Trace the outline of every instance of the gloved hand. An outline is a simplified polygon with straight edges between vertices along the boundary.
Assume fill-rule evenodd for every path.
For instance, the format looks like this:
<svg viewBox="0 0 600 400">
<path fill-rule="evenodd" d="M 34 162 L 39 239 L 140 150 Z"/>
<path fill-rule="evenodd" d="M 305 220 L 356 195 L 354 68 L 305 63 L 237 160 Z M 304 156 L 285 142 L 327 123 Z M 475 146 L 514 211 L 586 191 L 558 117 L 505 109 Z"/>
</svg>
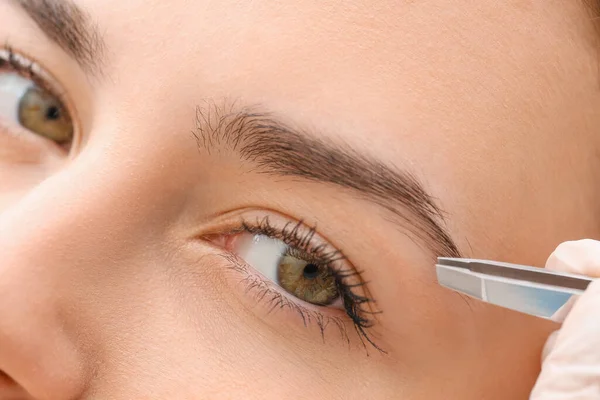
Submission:
<svg viewBox="0 0 600 400">
<path fill-rule="evenodd" d="M 550 336 L 545 346 L 542 358 L 542 370 L 529 399 L 535 400 L 600 399 L 600 281 L 592 283 L 580 298 L 572 300 L 555 315 L 555 319 L 564 322 L 561 328 Z M 600 241 L 583 240 L 574 242 L 567 242 L 560 245 L 547 261 L 546 268 L 558 271 L 580 274 L 592 277 L 600 277 Z"/>
</svg>

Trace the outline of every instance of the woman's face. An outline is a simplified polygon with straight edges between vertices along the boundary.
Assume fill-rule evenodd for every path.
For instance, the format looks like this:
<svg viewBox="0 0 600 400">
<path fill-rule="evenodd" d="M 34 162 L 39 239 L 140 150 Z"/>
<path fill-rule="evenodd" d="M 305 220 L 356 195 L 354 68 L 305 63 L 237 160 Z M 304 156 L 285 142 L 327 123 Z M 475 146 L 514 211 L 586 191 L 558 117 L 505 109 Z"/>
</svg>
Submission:
<svg viewBox="0 0 600 400">
<path fill-rule="evenodd" d="M 593 16 L 583 3 L 558 1 L 362 1 L 315 1 L 4 0 L 0 2 L 0 370 L 0 399 L 451 399 L 525 399 L 538 373 L 540 349 L 553 324 L 476 302 L 437 286 L 434 265 L 436 256 L 469 256 L 542 266 L 552 249 L 563 240 L 598 236 L 598 136 L 600 96 Z"/>
</svg>

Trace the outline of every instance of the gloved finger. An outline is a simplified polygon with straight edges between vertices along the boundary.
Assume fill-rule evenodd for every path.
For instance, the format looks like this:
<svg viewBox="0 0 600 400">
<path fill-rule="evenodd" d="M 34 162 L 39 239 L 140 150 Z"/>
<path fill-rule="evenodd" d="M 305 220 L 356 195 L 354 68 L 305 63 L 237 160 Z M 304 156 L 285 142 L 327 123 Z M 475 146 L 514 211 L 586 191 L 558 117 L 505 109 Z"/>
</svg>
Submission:
<svg viewBox="0 0 600 400">
<path fill-rule="evenodd" d="M 570 273 L 584 275 L 592 277 L 600 277 L 600 242 L 589 239 L 584 240 L 564 242 L 557 247 L 555 251 L 551 254 L 546 263 L 545 268 L 550 270 Z"/>
<path fill-rule="evenodd" d="M 565 320 L 561 329 L 552 335 L 551 342 L 547 343 L 547 350 L 540 375 L 532 392 L 530 399 L 538 400 L 571 399 L 600 399 L 600 346 L 600 280 L 591 284 L 588 289 L 581 297 Z"/>
<path fill-rule="evenodd" d="M 566 318 L 569 314 L 581 296 L 573 295 L 550 319 L 556 322 L 563 323 Z M 547 357 L 551 352 L 554 348 L 560 330 L 556 330 L 550 334 L 550 335 L 547 339 L 542 352 L 541 360 L 542 364 L 543 364 Z"/>
<path fill-rule="evenodd" d="M 600 251 L 600 244 L 596 241 L 586 239 L 585 240 L 565 242 L 558 246 L 548 259 L 545 268 L 551 270 L 563 272 L 576 273 L 590 276 L 600 273 L 600 266 L 595 266 L 600 263 L 600 254 L 595 254 Z M 553 321 L 562 323 L 570 312 L 580 296 L 572 296 L 551 318 Z M 554 347 L 559 331 L 555 331 L 548 337 L 542 353 L 542 363 Z M 582 253 L 590 253 L 591 256 L 586 255 Z"/>
<path fill-rule="evenodd" d="M 588 239 L 565 242 L 559 245 L 555 251 L 551 254 L 546 263 L 545 268 L 551 270 L 562 272 L 572 273 L 590 276 L 600 276 L 600 242 Z M 575 304 L 579 296 L 572 296 L 551 318 L 553 321 L 562 323 Z"/>
<path fill-rule="evenodd" d="M 554 322 L 563 323 L 567 316 L 575 305 L 580 296 L 574 295 L 554 314 L 551 318 Z M 547 339 L 545 345 L 543 349 L 541 359 L 542 363 L 544 362 L 548 355 L 553 349 L 559 332 L 559 330 L 555 330 Z"/>
<path fill-rule="evenodd" d="M 536 400 L 600 398 L 600 368 L 600 281 L 591 284 L 588 289 L 578 300 L 574 299 L 561 310 L 561 315 L 557 315 L 557 320 L 567 314 L 561 329 L 550 336 L 544 348 L 542 370 L 530 398 Z M 547 267 L 550 269 L 596 277 L 600 276 L 600 242 L 587 240 L 561 244 L 548 260 Z"/>
<path fill-rule="evenodd" d="M 573 295 L 551 318 L 552 321 L 560 323 L 563 323 L 566 318 L 569 314 L 581 296 Z M 559 332 L 559 330 L 557 330 L 550 334 L 550 335 L 547 339 L 544 347 L 542 353 L 541 361 L 544 362 L 548 355 L 553 349 Z"/>
</svg>

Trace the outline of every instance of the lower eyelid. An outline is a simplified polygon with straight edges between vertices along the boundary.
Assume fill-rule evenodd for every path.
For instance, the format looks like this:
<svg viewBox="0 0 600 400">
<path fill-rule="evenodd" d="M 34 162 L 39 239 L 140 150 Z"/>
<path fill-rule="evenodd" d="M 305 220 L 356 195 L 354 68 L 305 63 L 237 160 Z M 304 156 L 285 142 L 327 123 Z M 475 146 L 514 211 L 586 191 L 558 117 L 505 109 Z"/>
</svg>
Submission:
<svg viewBox="0 0 600 400">
<path fill-rule="evenodd" d="M 31 163 L 41 161 L 48 156 L 43 154 L 45 152 L 50 152 L 50 154 L 56 157 L 63 158 L 66 156 L 66 152 L 54 144 L 36 135 L 27 133 L 24 129 L 14 124 L 6 123 L 0 118 L 0 142 L 9 141 L 12 145 L 17 146 L 27 152 L 28 158 L 36 161 L 31 161 Z"/>
<path fill-rule="evenodd" d="M 325 341 L 326 332 L 328 338 L 341 340 L 345 343 L 350 344 L 349 332 L 353 332 L 351 321 L 347 321 L 347 317 L 343 309 L 337 309 L 320 307 L 307 303 L 288 294 L 284 290 L 255 271 L 242 260 L 230 253 L 220 255 L 226 264 L 225 268 L 232 272 L 231 277 L 250 301 L 257 302 L 250 307 L 255 313 L 257 307 L 262 310 L 260 317 L 264 319 L 273 318 L 283 318 L 287 317 L 291 319 L 290 324 L 315 330 L 315 334 L 320 334 Z M 277 316 L 281 311 L 284 315 Z M 282 325 L 277 324 L 278 328 Z"/>
</svg>

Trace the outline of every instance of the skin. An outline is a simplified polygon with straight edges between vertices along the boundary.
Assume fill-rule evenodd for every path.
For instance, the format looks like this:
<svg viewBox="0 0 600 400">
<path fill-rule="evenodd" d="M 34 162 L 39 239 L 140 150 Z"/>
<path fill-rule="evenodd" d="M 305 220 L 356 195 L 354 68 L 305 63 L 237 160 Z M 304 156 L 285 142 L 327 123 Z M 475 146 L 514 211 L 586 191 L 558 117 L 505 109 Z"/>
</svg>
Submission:
<svg viewBox="0 0 600 400">
<path fill-rule="evenodd" d="M 580 3 L 549 0 L 497 2 L 492 0 L 395 2 L 251 1 L 76 0 L 91 17 L 106 41 L 104 76 L 90 76 L 57 45 L 49 41 L 24 13 L 8 2 L 0 2 L 0 42 L 9 41 L 14 50 L 35 59 L 59 83 L 78 122 L 76 143 L 68 156 L 37 136 L 18 141 L 0 127 L 0 344 L 0 399 L 269 399 L 526 399 L 539 372 L 540 352 L 554 324 L 468 300 L 435 284 L 434 253 L 386 218 L 378 207 L 331 185 L 264 175 L 227 148 L 209 153 L 197 147 L 193 135 L 197 104 L 231 98 L 243 105 L 258 105 L 293 124 L 310 127 L 323 137 L 361 149 L 377 159 L 407 169 L 420 179 L 447 214 L 446 225 L 464 255 L 540 266 L 561 241 L 598 236 L 600 94 L 595 32 L 588 8 Z M 268 307 L 239 285 L 240 278 L 219 255 L 223 251 L 202 235 L 224 233 L 235 217 L 245 213 L 316 224 L 322 238 L 341 250 L 362 274 L 381 312 L 373 331 L 374 340 L 387 354 L 363 346 L 346 318 L 350 345 L 331 327 L 322 339 L 317 326 L 303 322 L 289 309 L 268 313 Z"/>
</svg>

